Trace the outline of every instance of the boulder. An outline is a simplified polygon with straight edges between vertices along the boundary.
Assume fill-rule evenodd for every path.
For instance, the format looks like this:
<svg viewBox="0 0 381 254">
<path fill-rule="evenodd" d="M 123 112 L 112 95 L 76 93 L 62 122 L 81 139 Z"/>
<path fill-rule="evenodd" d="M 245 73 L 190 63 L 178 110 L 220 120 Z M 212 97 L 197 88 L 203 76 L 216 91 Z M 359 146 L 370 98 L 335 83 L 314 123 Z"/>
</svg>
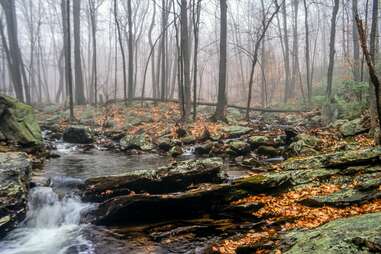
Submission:
<svg viewBox="0 0 381 254">
<path fill-rule="evenodd" d="M 223 163 L 222 158 L 209 158 L 202 160 L 191 160 L 173 163 L 168 166 L 161 167 L 157 169 L 143 170 L 138 170 L 122 175 L 109 176 L 92 178 L 86 180 L 85 185 L 84 196 L 86 200 L 98 201 L 119 195 L 129 194 L 133 192 L 138 193 L 142 193 L 159 194 L 182 191 L 186 190 L 189 186 L 206 182 L 213 183 L 219 183 L 223 181 L 224 177 L 222 173 Z"/>
<path fill-rule="evenodd" d="M 213 143 L 211 142 L 207 142 L 204 144 L 202 144 L 195 146 L 194 151 L 195 154 L 198 155 L 204 155 L 209 154 L 213 147 Z"/>
<path fill-rule="evenodd" d="M 153 148 L 153 146 L 148 137 L 143 133 L 139 134 L 128 134 L 120 140 L 120 145 L 123 150 L 138 149 L 145 151 L 152 150 Z"/>
<path fill-rule="evenodd" d="M 13 228 L 19 222 L 24 219 L 26 212 L 27 196 L 31 170 L 31 166 L 26 154 L 22 153 L 0 153 L 0 237 L 3 236 Z"/>
<path fill-rule="evenodd" d="M 248 141 L 251 146 L 255 148 L 262 145 L 267 145 L 270 141 L 270 139 L 268 137 L 264 136 L 252 136 L 250 137 L 249 137 Z"/>
<path fill-rule="evenodd" d="M 207 213 L 211 214 L 222 210 L 225 206 L 229 204 L 230 200 L 225 198 L 230 194 L 230 187 L 225 184 L 220 184 L 216 185 L 205 185 L 191 191 L 170 194 L 158 195 L 146 195 L 142 194 L 132 195 L 125 195 L 112 198 L 100 204 L 94 214 L 94 218 L 93 222 L 99 225 L 133 225 L 145 223 L 177 219 L 184 219 L 202 215 Z"/>
<path fill-rule="evenodd" d="M 373 147 L 375 148 L 370 148 L 355 150 L 343 151 L 315 156 L 311 156 L 302 158 L 293 158 L 289 159 L 282 164 L 283 168 L 290 170 L 302 169 L 315 168 L 343 168 L 351 166 L 368 164 L 375 163 L 380 161 L 381 151 L 381 147 Z"/>
<path fill-rule="evenodd" d="M 250 153 L 251 149 L 249 144 L 243 141 L 237 140 L 235 140 L 228 143 L 228 148 L 226 152 L 231 155 L 237 156 L 241 155 L 245 155 L 249 153 Z"/>
<path fill-rule="evenodd" d="M 228 138 L 237 138 L 243 135 L 250 133 L 252 130 L 253 129 L 248 127 L 236 125 L 234 126 L 230 126 L 223 128 L 223 130 Z"/>
<path fill-rule="evenodd" d="M 344 136 L 346 137 L 351 136 L 355 136 L 355 135 L 367 132 L 370 128 L 369 127 L 366 123 L 364 123 L 363 119 L 359 118 L 351 121 L 348 121 L 342 124 L 339 128 L 340 133 Z"/>
<path fill-rule="evenodd" d="M 281 155 L 281 153 L 279 149 L 271 146 L 259 146 L 256 151 L 257 154 L 269 157 L 276 157 Z"/>
<path fill-rule="evenodd" d="M 159 149 L 165 152 L 168 152 L 172 147 L 173 146 L 170 139 L 168 138 L 160 138 L 157 143 Z"/>
<path fill-rule="evenodd" d="M 183 150 L 181 146 L 177 145 L 174 146 L 170 149 L 169 154 L 173 157 L 177 157 L 183 154 Z"/>
<path fill-rule="evenodd" d="M 296 141 L 290 144 L 289 148 L 288 150 L 293 154 L 299 155 L 300 154 L 315 154 L 318 152 L 315 150 L 317 147 L 321 142 L 322 141 L 318 138 L 304 133 L 296 136 Z"/>
<path fill-rule="evenodd" d="M 336 207 L 341 207 L 350 206 L 354 204 L 362 204 L 367 202 L 381 197 L 381 193 L 378 190 L 374 191 L 361 191 L 357 189 L 345 189 L 332 193 L 328 195 L 316 196 L 302 200 L 301 203 L 308 206 L 317 207 L 321 207 L 326 205 Z"/>
<path fill-rule="evenodd" d="M 194 144 L 196 142 L 196 138 L 192 135 L 188 135 L 180 139 L 183 144 L 186 145 Z"/>
<path fill-rule="evenodd" d="M 63 137 L 64 142 L 79 144 L 89 144 L 93 142 L 94 140 L 88 128 L 83 126 L 70 126 L 64 130 Z"/>
<path fill-rule="evenodd" d="M 381 253 L 381 240 L 380 236 L 381 232 L 381 213 L 372 213 L 343 219 L 339 219 L 328 223 L 315 229 L 309 230 L 297 230 L 284 234 L 281 239 L 282 253 L 293 254 L 307 253 L 314 254 L 318 254 L 322 253 L 331 254 L 362 253 L 367 254 L 370 253 Z"/>
<path fill-rule="evenodd" d="M 16 99 L 11 97 L 0 95 L 0 130 L 5 139 L 15 142 L 21 145 L 28 146 L 34 146 L 42 144 L 42 136 L 40 128 L 36 119 L 34 115 L 32 107 L 17 101 Z"/>
</svg>

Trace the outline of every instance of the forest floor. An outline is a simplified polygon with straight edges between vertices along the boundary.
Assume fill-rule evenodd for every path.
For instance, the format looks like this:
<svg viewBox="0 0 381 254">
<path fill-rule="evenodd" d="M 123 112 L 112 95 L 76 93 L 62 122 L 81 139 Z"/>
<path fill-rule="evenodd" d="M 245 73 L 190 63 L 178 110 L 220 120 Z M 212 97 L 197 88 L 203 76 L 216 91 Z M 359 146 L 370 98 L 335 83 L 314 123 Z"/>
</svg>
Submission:
<svg viewBox="0 0 381 254">
<path fill-rule="evenodd" d="M 244 177 L 271 177 L 272 190 L 258 191 L 230 202 L 233 207 L 249 207 L 244 211 L 259 222 L 235 235 L 228 236 L 210 245 L 209 253 L 282 253 L 291 248 L 283 237 L 294 230 L 310 230 L 337 219 L 381 211 L 381 200 L 378 195 L 381 187 L 381 169 L 378 165 L 381 154 L 373 154 L 374 143 L 369 134 L 369 121 L 366 116 L 352 120 L 340 120 L 328 126 L 322 126 L 319 111 L 296 113 L 270 113 L 252 112 L 249 123 L 243 119 L 243 112 L 229 108 L 227 112 L 227 122 L 214 122 L 209 120 L 213 112 L 213 107 L 199 106 L 197 119 L 184 124 L 179 121 L 180 112 L 176 103 L 143 104 L 135 103 L 127 107 L 121 102 L 100 107 L 80 106 L 75 108 L 75 117 L 79 125 L 88 127 L 95 137 L 95 144 L 118 150 L 123 150 L 130 154 L 141 153 L 157 153 L 170 156 L 174 160 L 190 147 L 197 158 L 220 157 L 229 165 L 240 168 L 248 174 Z M 68 122 L 68 112 L 55 106 L 49 106 L 38 110 L 38 118 L 43 128 L 49 130 L 48 136 L 63 132 L 74 123 Z M 285 175 L 288 182 L 287 188 L 281 187 L 284 179 L 278 180 Z M 368 188 L 362 187 L 372 180 L 380 180 Z M 111 140 L 122 139 L 117 145 Z M 140 140 L 132 139 L 132 137 L 140 136 Z M 325 162 L 335 161 L 327 166 Z M 344 157 L 352 153 L 351 158 Z"/>
</svg>

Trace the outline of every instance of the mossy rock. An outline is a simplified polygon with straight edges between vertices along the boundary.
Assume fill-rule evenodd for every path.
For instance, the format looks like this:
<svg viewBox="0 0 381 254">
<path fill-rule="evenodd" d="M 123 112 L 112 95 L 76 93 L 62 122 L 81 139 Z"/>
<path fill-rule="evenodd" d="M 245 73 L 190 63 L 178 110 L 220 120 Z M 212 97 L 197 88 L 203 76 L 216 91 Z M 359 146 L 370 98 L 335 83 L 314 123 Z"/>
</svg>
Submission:
<svg viewBox="0 0 381 254">
<path fill-rule="evenodd" d="M 183 137 L 180 139 L 183 144 L 187 145 L 194 144 L 196 142 L 196 138 L 192 135 L 188 135 L 184 137 Z"/>
<path fill-rule="evenodd" d="M 290 144 L 289 149 L 293 154 L 308 154 L 310 155 L 317 154 L 317 151 L 315 150 L 321 142 L 321 140 L 317 137 L 306 134 L 303 133 L 298 135 L 297 134 L 296 141 Z"/>
<path fill-rule="evenodd" d="M 259 146 L 268 144 L 270 141 L 270 139 L 268 137 L 264 136 L 252 136 L 250 137 L 249 137 L 248 141 L 253 147 L 257 147 Z"/>
<path fill-rule="evenodd" d="M 223 130 L 226 134 L 228 138 L 237 138 L 243 135 L 250 133 L 252 130 L 253 129 L 248 127 L 236 125 L 234 126 L 230 126 L 223 128 Z"/>
<path fill-rule="evenodd" d="M 312 230 L 297 231 L 293 231 L 283 235 L 281 243 L 284 247 L 282 249 L 282 253 L 293 254 L 302 254 L 306 253 L 315 254 L 319 254 L 323 253 L 328 254 L 336 254 L 359 253 L 365 254 L 376 253 L 380 253 L 381 239 L 381 213 L 372 213 L 343 219 L 339 219 L 331 222 Z"/>
<path fill-rule="evenodd" d="M 65 142 L 77 144 L 88 144 L 93 143 L 94 139 L 89 128 L 86 127 L 81 125 L 72 125 L 74 126 L 70 126 L 64 130 L 63 137 L 63 139 Z"/>
<path fill-rule="evenodd" d="M 8 232 L 19 222 L 24 218 L 26 211 L 27 197 L 31 171 L 31 165 L 26 154 L 22 153 L 0 153 L 0 237 Z"/>
<path fill-rule="evenodd" d="M 342 124 L 339 128 L 340 133 L 345 137 L 352 136 L 366 132 L 369 130 L 369 127 L 364 124 L 363 119 L 359 118 L 358 118 L 351 121 L 348 121 Z"/>
<path fill-rule="evenodd" d="M 139 149 L 145 151 L 152 150 L 153 148 L 153 146 L 148 137 L 143 133 L 139 134 L 128 134 L 120 140 L 120 143 L 122 150 Z"/>
<path fill-rule="evenodd" d="M 32 107 L 17 101 L 16 99 L 11 97 L 0 95 L 0 129 L 5 138 L 21 145 L 30 146 L 37 146 L 42 144 L 42 136 L 40 127 L 35 117 Z"/>
<path fill-rule="evenodd" d="M 250 151 L 250 145 L 247 143 L 243 141 L 237 140 L 235 140 L 228 143 L 228 148 L 226 151 L 228 154 L 233 155 L 237 155 L 235 156 L 241 155 L 245 155 L 249 153 Z"/>
</svg>

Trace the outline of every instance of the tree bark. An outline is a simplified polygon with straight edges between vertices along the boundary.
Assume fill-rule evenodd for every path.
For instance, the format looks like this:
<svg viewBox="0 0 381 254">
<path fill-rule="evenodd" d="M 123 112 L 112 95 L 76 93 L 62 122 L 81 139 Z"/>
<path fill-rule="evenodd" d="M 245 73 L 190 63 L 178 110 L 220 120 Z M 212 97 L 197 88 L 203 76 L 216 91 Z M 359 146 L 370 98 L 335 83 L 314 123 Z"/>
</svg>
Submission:
<svg viewBox="0 0 381 254">
<path fill-rule="evenodd" d="M 85 99 L 84 90 L 83 75 L 82 71 L 81 52 L 81 37 L 80 22 L 80 18 L 81 0 L 73 0 L 73 15 L 74 37 L 74 65 L 75 77 L 75 103 L 79 105 L 82 105 L 86 103 Z"/>
<path fill-rule="evenodd" d="M 227 0 L 220 0 L 220 13 L 221 17 L 220 30 L 220 39 L 219 62 L 219 71 L 218 90 L 218 94 L 216 111 L 214 116 L 216 120 L 225 120 L 225 108 L 227 103 L 226 92 L 227 60 Z"/>
</svg>

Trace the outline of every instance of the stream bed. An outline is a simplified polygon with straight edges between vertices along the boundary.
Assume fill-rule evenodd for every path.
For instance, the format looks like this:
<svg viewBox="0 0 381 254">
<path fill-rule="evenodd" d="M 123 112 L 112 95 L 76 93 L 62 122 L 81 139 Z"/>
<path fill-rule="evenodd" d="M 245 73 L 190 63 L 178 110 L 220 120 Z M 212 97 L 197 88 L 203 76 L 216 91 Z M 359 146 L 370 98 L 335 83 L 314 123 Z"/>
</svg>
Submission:
<svg viewBox="0 0 381 254">
<path fill-rule="evenodd" d="M 90 177 L 113 175 L 135 170 L 160 167 L 169 163 L 169 158 L 153 154 L 128 155 L 95 149 L 88 151 L 81 151 L 75 146 L 63 143 L 58 143 L 56 152 L 59 156 L 46 162 L 40 176 L 51 179 L 50 187 L 36 187 L 32 188 L 29 195 L 27 218 L 14 230 L 9 233 L 0 243 L 0 254 L 61 254 L 124 253 L 204 253 L 209 244 L 232 233 L 231 228 L 234 223 L 226 219 L 204 217 L 180 221 L 171 221 L 150 225 L 141 225 L 133 227 L 105 227 L 88 224 L 84 218 L 87 212 L 96 208 L 96 204 L 82 202 L 76 191 L 75 186 Z"/>
</svg>

